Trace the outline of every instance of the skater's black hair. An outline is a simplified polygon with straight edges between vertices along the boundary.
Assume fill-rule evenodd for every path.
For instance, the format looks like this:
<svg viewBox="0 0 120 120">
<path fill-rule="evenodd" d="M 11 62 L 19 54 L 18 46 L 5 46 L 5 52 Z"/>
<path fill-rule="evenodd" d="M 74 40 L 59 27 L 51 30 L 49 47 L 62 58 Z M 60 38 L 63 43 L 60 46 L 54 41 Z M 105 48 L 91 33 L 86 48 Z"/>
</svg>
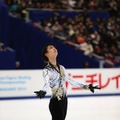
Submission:
<svg viewBox="0 0 120 120">
<path fill-rule="evenodd" d="M 49 45 L 51 45 L 55 47 L 56 48 L 55 44 L 51 43 L 47 43 L 43 48 L 41 53 L 42 57 L 42 58 L 44 61 L 45 62 L 49 62 L 48 58 L 45 56 L 45 53 L 49 52 L 47 50 L 47 49 Z"/>
</svg>

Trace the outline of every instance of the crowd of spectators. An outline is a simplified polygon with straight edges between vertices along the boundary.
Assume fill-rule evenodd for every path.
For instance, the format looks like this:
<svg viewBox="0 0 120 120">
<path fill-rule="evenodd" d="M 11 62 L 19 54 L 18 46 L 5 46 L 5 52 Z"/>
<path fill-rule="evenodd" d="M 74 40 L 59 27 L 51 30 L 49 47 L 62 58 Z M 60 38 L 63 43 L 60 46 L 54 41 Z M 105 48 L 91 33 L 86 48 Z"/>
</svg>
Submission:
<svg viewBox="0 0 120 120">
<path fill-rule="evenodd" d="M 120 17 L 119 6 L 119 0 L 3 0 L 9 7 L 9 11 L 13 14 L 17 15 L 23 18 L 25 18 L 27 13 L 28 13 L 28 8 L 36 9 L 53 10 L 53 11 L 60 10 L 73 10 L 78 11 L 82 10 L 83 11 L 79 13 L 81 14 L 77 14 L 74 20 L 72 18 L 64 16 L 65 15 L 61 16 L 60 17 L 59 12 L 55 12 L 55 16 L 49 19 L 44 19 L 38 22 L 33 23 L 34 26 L 44 31 L 50 36 L 53 38 L 56 38 L 68 44 L 73 46 L 78 50 L 83 51 L 83 55 L 84 54 L 88 56 L 93 57 L 99 60 L 104 60 L 106 64 L 107 67 L 114 67 L 118 64 L 119 67 L 120 65 L 120 20 L 119 15 Z M 100 10 L 109 12 L 110 15 L 108 20 L 104 19 L 100 19 L 98 18 L 94 21 L 93 22 L 89 16 L 87 16 L 87 11 L 91 11 L 89 10 Z"/>
<path fill-rule="evenodd" d="M 108 10 L 114 14 L 119 10 L 119 0 L 1 0 L 4 2 L 9 6 L 9 10 L 11 13 L 21 17 L 21 18 L 25 19 L 26 16 L 28 12 L 28 8 L 37 9 L 41 9 L 58 10 Z"/>
<path fill-rule="evenodd" d="M 107 67 L 111 67 L 120 66 L 120 17 L 119 19 L 120 12 L 114 16 L 115 15 L 110 15 L 109 19 L 107 20 L 103 18 L 104 19 L 100 19 L 98 18 L 94 21 L 92 21 L 90 17 L 85 14 L 87 13 L 83 12 L 79 12 L 81 13 L 77 15 L 76 16 L 74 20 L 67 16 L 67 17 L 63 15 L 64 16 L 60 16 L 58 15 L 60 14 L 55 12 L 55 16 L 49 19 L 45 20 L 41 20 L 40 22 L 34 23 L 34 26 L 44 31 L 50 36 L 54 38 L 56 38 L 68 44 L 73 46 L 77 49 L 83 51 L 84 54 L 95 58 L 99 60 L 105 60 Z"/>
<path fill-rule="evenodd" d="M 117 10 L 118 8 L 118 6 L 119 0 L 2 0 L 11 7 L 15 6 L 14 7 L 14 8 L 17 7 L 26 6 L 28 8 L 35 8 L 50 9 L 71 9 L 69 10 L 73 9 L 71 10 L 75 9 L 74 10 L 80 9 L 84 10 L 82 9 L 103 9 L 101 10 L 106 9 L 108 9 L 113 8 L 111 9 Z"/>
</svg>

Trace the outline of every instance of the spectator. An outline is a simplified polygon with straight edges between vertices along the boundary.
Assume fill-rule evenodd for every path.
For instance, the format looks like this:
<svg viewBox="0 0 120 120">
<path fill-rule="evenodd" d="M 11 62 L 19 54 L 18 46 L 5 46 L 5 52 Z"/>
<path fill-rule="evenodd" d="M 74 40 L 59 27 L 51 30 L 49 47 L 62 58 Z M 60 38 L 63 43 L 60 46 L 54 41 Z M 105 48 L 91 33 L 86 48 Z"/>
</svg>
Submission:
<svg viewBox="0 0 120 120">
<path fill-rule="evenodd" d="M 83 51 L 84 53 L 84 55 L 92 56 L 93 50 L 93 48 L 90 42 L 91 41 L 87 41 L 79 45 L 79 49 Z"/>
<path fill-rule="evenodd" d="M 21 65 L 20 61 L 16 61 L 15 63 L 16 69 L 21 69 Z"/>
<path fill-rule="evenodd" d="M 83 65 L 83 68 L 90 68 L 90 62 L 86 61 L 85 61 Z"/>
</svg>

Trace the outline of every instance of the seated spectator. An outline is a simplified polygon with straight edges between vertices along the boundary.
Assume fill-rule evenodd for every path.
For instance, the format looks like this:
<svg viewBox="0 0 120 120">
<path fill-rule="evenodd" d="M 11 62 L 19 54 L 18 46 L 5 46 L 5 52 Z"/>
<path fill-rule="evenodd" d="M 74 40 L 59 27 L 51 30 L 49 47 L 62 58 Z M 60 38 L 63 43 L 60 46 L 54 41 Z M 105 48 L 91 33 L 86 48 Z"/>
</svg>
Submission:
<svg viewBox="0 0 120 120">
<path fill-rule="evenodd" d="M 83 63 L 83 68 L 90 68 L 90 62 L 86 61 Z"/>
<path fill-rule="evenodd" d="M 19 10 L 17 10 L 20 15 L 20 17 L 24 20 L 25 20 L 28 13 L 27 11 L 27 7 L 26 2 L 23 1 L 19 4 L 18 9 Z"/>
<path fill-rule="evenodd" d="M 76 42 L 76 30 L 75 26 L 74 26 L 71 24 L 69 24 L 68 27 L 68 38 L 69 36 L 68 40 L 74 42 Z"/>
<path fill-rule="evenodd" d="M 94 48 L 94 52 L 96 55 L 103 56 L 103 51 L 100 47 L 99 45 L 95 45 Z M 105 47 L 103 47 L 105 53 L 106 48 L 105 50 Z"/>
<path fill-rule="evenodd" d="M 84 53 L 84 55 L 92 56 L 93 51 L 93 47 L 90 42 L 91 41 L 87 41 L 79 45 L 79 49 L 83 51 Z"/>
<path fill-rule="evenodd" d="M 106 53 L 104 57 L 105 57 L 105 66 L 109 68 L 115 67 L 114 60 L 114 56 L 110 53 Z"/>
<path fill-rule="evenodd" d="M 15 64 L 16 69 L 21 69 L 21 65 L 20 61 L 16 61 Z"/>
<path fill-rule="evenodd" d="M 85 36 L 82 35 L 84 34 L 79 33 L 77 36 L 77 43 L 80 44 L 84 43 L 86 40 L 85 41 Z"/>
</svg>

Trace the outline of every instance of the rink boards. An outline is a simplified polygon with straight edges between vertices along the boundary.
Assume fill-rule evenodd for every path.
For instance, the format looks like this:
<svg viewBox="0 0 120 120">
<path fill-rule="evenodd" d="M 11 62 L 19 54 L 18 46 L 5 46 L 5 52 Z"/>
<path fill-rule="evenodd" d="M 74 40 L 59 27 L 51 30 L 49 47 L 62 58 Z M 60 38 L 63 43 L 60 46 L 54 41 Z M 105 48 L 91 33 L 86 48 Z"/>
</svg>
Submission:
<svg viewBox="0 0 120 120">
<path fill-rule="evenodd" d="M 67 69 L 68 74 L 77 82 L 84 84 L 88 84 L 99 85 L 101 88 L 101 90 L 95 90 L 95 93 L 92 93 L 88 90 L 84 90 L 79 88 L 73 87 L 75 86 L 70 85 L 70 83 L 66 82 L 67 92 L 68 96 L 73 97 L 78 97 L 83 96 L 81 97 L 88 96 L 97 96 L 116 95 L 120 95 L 120 69 Z M 6 70 L 4 71 L 0 71 L 0 100 L 6 99 L 10 99 L 31 98 L 36 98 L 34 91 L 42 89 L 43 85 L 44 85 L 44 81 L 42 77 L 42 70 Z M 48 97 L 52 94 L 51 93 L 50 89 L 47 93 L 46 97 Z"/>
</svg>

